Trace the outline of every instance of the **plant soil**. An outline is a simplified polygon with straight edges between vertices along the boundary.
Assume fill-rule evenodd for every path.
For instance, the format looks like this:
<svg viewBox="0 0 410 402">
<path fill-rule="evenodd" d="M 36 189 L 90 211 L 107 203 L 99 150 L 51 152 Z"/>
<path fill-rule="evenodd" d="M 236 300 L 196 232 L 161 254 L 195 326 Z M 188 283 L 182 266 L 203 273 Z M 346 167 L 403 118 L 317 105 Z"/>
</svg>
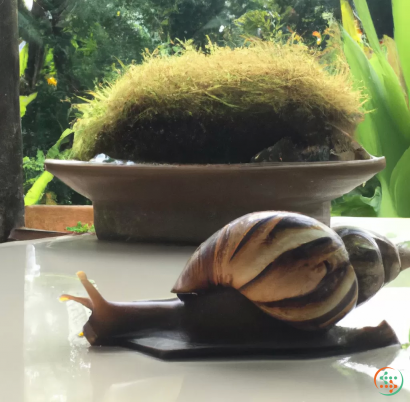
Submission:
<svg viewBox="0 0 410 402">
<path fill-rule="evenodd" d="M 325 146 L 330 150 L 333 146 L 331 139 L 335 128 L 321 120 L 320 116 L 312 117 L 310 121 L 306 121 L 306 116 L 298 116 L 297 111 L 293 110 L 282 116 L 276 115 L 272 109 L 256 105 L 253 110 L 230 112 L 211 117 L 205 116 L 197 118 L 181 114 L 180 118 L 165 116 L 158 116 L 154 119 L 148 120 L 140 120 L 132 124 L 128 121 L 119 126 L 114 135 L 101 135 L 96 147 L 96 153 L 104 153 L 115 159 L 124 159 L 144 163 L 213 164 L 249 163 L 253 157 L 265 148 L 271 147 L 283 138 L 289 138 L 295 145 L 295 150 L 305 149 L 314 146 L 320 147 Z M 327 160 L 331 159 L 329 152 L 318 156 L 319 160 L 309 156 L 305 161 Z M 287 161 L 297 161 L 293 159 Z"/>
</svg>

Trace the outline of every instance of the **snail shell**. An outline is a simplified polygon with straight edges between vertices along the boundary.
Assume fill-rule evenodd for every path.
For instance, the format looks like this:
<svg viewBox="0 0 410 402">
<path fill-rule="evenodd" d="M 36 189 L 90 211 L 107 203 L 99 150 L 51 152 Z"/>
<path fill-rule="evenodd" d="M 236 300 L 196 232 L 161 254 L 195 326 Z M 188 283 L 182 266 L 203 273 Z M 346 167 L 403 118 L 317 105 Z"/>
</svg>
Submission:
<svg viewBox="0 0 410 402">
<path fill-rule="evenodd" d="M 188 262 L 172 291 L 180 296 L 187 293 L 201 294 L 210 291 L 218 286 L 231 287 L 237 290 L 269 315 L 299 328 L 308 329 L 320 329 L 328 327 L 340 320 L 356 306 L 358 295 L 358 285 L 355 273 L 342 240 L 332 229 L 311 218 L 294 213 L 273 211 L 248 214 L 228 224 L 199 246 Z"/>
<path fill-rule="evenodd" d="M 388 239 L 371 231 L 354 227 L 348 226 L 344 227 L 334 228 L 335 232 L 341 237 L 349 254 L 350 261 L 356 273 L 359 287 L 358 304 L 365 302 L 376 294 L 383 286 L 396 278 L 404 267 L 402 266 L 398 248 Z"/>
</svg>

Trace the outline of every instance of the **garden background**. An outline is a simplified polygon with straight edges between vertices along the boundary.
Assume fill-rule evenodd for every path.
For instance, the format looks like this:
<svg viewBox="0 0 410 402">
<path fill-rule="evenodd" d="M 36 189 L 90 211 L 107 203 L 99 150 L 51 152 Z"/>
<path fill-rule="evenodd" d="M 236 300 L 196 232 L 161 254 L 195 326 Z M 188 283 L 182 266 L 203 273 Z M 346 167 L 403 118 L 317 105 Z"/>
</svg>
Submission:
<svg viewBox="0 0 410 402">
<path fill-rule="evenodd" d="M 291 35 L 317 51 L 325 51 L 329 37 L 325 33 L 331 21 L 341 21 L 346 1 L 334 0 L 229 0 L 148 0 L 142 1 L 120 0 L 19 0 L 20 62 L 20 97 L 24 158 L 24 188 L 26 205 L 38 204 L 85 205 L 91 203 L 43 170 L 44 158 L 68 159 L 73 138 L 71 129 L 74 121 L 82 116 L 75 106 L 93 98 L 90 92 L 97 86 L 113 82 L 128 64 L 142 62 L 144 52 L 158 52 L 176 57 L 188 39 L 191 45 L 204 48 L 208 40 L 223 46 L 241 46 L 248 37 L 255 36 L 263 40 L 284 40 Z M 410 216 L 410 207 L 399 207 L 386 196 L 391 183 L 383 183 L 383 177 L 379 176 L 333 203 L 333 215 L 370 216 Z M 392 0 L 372 0 L 369 6 L 377 37 L 382 41 L 384 34 L 394 38 Z M 371 37 L 369 23 L 359 9 L 366 1 L 357 0 L 354 18 L 360 21 L 363 33 L 358 45 L 365 51 L 376 46 L 367 39 Z M 367 83 L 371 100 L 375 101 L 366 106 L 380 117 L 381 111 L 371 87 L 372 83 Z M 360 74 L 352 63 L 352 58 L 347 57 L 352 69 L 353 78 L 362 84 Z M 346 35 L 355 36 L 349 30 L 345 12 L 343 21 L 346 31 L 344 41 L 346 46 Z M 386 149 L 368 149 L 373 154 L 386 153 Z M 365 129 L 369 131 L 369 119 L 367 119 Z M 383 190 L 387 201 L 382 203 Z M 408 106 L 407 89 L 404 98 Z M 365 139 L 361 142 L 372 148 Z M 397 158 L 396 165 L 401 159 L 401 153 Z M 410 164 L 405 160 L 406 170 Z"/>
</svg>

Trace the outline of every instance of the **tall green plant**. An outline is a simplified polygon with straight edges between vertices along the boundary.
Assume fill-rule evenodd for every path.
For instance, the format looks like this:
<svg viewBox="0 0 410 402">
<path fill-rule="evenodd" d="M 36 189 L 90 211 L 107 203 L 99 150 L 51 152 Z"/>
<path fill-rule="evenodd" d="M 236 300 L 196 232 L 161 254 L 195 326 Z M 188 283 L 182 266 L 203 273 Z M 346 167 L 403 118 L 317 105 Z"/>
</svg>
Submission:
<svg viewBox="0 0 410 402">
<path fill-rule="evenodd" d="M 27 66 L 28 60 L 28 45 L 26 42 L 22 42 L 19 47 L 19 65 L 20 76 L 21 78 L 24 74 Z M 25 95 L 20 95 L 19 99 L 20 101 L 20 117 L 23 117 L 25 115 L 28 104 L 32 102 L 37 96 L 37 92 L 36 92 L 29 95 L 23 96 Z"/>
<path fill-rule="evenodd" d="M 393 10 L 395 26 L 395 41 L 387 36 L 380 45 L 366 0 L 353 0 L 368 41 L 361 41 L 351 28 L 355 25 L 355 18 L 347 0 L 341 0 L 342 16 L 344 29 L 343 33 L 345 54 L 357 86 L 362 88 L 369 98 L 365 105 L 368 112 L 364 121 L 359 125 L 356 133 L 359 141 L 369 152 L 376 156 L 385 156 L 387 163 L 386 169 L 378 175 L 382 188 L 382 199 L 379 211 L 379 216 L 390 217 L 398 216 L 403 217 L 410 217 L 410 187 L 409 183 L 410 169 L 410 112 L 408 104 L 408 89 L 410 85 L 410 38 L 405 32 L 410 24 L 410 2 L 406 0 L 393 0 Z"/>
<path fill-rule="evenodd" d="M 24 201 L 26 206 L 37 204 L 40 200 L 44 193 L 46 189 L 48 184 L 50 183 L 54 176 L 50 173 L 48 171 L 44 171 L 35 181 L 25 196 Z M 46 155 L 46 159 L 57 159 L 60 155 L 60 147 L 64 142 L 68 140 L 68 135 L 72 134 L 73 130 L 67 128 L 62 134 L 59 139 L 48 151 Z"/>
</svg>

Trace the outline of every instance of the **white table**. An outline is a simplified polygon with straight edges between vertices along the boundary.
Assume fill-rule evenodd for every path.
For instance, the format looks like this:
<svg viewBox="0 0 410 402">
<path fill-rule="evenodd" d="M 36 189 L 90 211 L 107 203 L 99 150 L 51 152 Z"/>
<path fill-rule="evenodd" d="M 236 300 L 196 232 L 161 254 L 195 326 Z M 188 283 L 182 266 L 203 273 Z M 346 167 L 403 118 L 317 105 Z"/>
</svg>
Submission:
<svg viewBox="0 0 410 402">
<path fill-rule="evenodd" d="M 192 251 L 193 247 L 179 247 L 99 242 L 94 236 L 70 236 L 39 241 L 19 242 L 0 245 L 1 280 L 0 285 L 1 334 L 0 350 L 0 402 L 11 402 L 207 402 L 230 401 L 245 402 L 374 401 L 386 401 L 385 397 L 379 394 L 373 382 L 373 376 L 379 368 L 389 366 L 402 371 L 405 380 L 403 389 L 391 398 L 393 402 L 410 401 L 410 353 L 397 347 L 391 347 L 354 355 L 305 361 L 239 360 L 231 361 L 165 362 L 131 351 L 118 348 L 90 348 L 85 340 L 76 336 L 87 317 L 84 308 L 58 302 L 59 293 L 82 290 L 74 276 L 77 270 L 83 270 L 94 280 L 105 297 L 112 300 L 129 300 L 169 297 L 171 288 Z M 410 324 L 410 270 L 345 319 L 346 325 L 374 325 L 385 319 L 391 324 L 403 343 L 407 341 Z M 410 240 L 410 220 L 336 218 L 332 222 L 360 225 L 390 236 L 393 241 Z"/>
</svg>

